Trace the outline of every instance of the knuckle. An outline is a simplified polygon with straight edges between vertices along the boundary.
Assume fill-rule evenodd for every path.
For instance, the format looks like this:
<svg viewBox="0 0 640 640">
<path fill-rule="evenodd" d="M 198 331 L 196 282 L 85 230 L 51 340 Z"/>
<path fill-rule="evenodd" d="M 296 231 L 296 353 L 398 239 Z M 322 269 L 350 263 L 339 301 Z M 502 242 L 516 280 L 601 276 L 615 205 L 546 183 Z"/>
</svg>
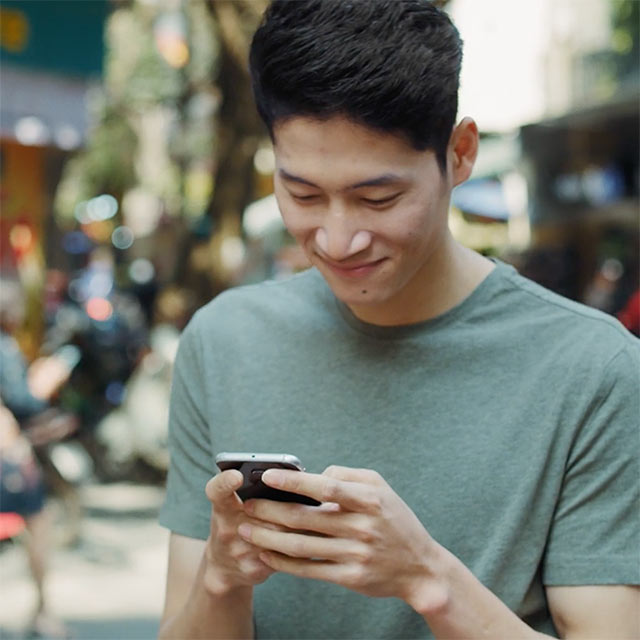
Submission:
<svg viewBox="0 0 640 640">
<path fill-rule="evenodd" d="M 229 526 L 223 522 L 219 522 L 217 527 L 216 536 L 217 541 L 223 544 L 229 544 L 233 542 L 236 538 L 236 533 L 235 528 Z"/>
<path fill-rule="evenodd" d="M 377 540 L 377 536 L 373 529 L 369 526 L 367 522 L 363 522 L 362 524 L 356 527 L 352 531 L 352 535 L 358 540 L 364 543 L 369 544 L 373 543 Z"/>
<path fill-rule="evenodd" d="M 361 566 L 366 566 L 372 564 L 375 556 L 373 549 L 367 545 L 363 545 L 357 552 L 357 558 Z"/>
<path fill-rule="evenodd" d="M 345 585 L 348 587 L 355 588 L 359 586 L 363 583 L 365 574 L 365 570 L 363 566 L 354 562 L 353 564 L 349 565 L 346 571 L 345 580 Z"/>
<path fill-rule="evenodd" d="M 386 484 L 386 482 L 383 477 L 380 473 L 374 470 L 367 470 L 371 478 L 374 483 L 379 485 Z"/>
<path fill-rule="evenodd" d="M 228 551 L 228 555 L 232 558 L 237 561 L 241 561 L 246 558 L 251 556 L 250 550 L 248 544 L 243 541 L 237 539 L 227 545 Z"/>
<path fill-rule="evenodd" d="M 330 465 L 324 470 L 323 475 L 331 477 L 335 477 L 338 473 L 340 469 L 340 467 L 336 465 Z"/>
<path fill-rule="evenodd" d="M 297 537 L 292 540 L 289 552 L 291 556 L 298 557 L 307 557 L 308 554 L 307 545 L 302 537 Z"/>
<path fill-rule="evenodd" d="M 286 476 L 285 489 L 296 493 L 302 488 L 303 480 L 303 474 L 290 472 Z"/>
<path fill-rule="evenodd" d="M 375 512 L 379 512 L 382 507 L 382 498 L 378 491 L 368 491 L 363 497 L 363 504 L 367 511 Z"/>
<path fill-rule="evenodd" d="M 304 509 L 300 509 L 301 505 L 290 503 L 283 508 L 285 507 L 287 527 L 290 529 L 303 529 L 308 522 L 308 514 Z M 285 530 L 282 526 L 278 529 Z"/>
<path fill-rule="evenodd" d="M 337 481 L 329 477 L 327 477 L 324 482 L 321 492 L 322 502 L 336 502 L 339 493 L 338 488 L 339 486 Z"/>
</svg>

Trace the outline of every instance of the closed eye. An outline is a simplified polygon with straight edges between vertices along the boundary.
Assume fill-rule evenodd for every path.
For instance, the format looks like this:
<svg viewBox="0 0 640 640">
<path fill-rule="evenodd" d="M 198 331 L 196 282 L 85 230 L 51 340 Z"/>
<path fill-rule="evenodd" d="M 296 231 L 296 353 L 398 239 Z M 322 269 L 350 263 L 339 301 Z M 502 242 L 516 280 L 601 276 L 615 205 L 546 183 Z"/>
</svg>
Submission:
<svg viewBox="0 0 640 640">
<path fill-rule="evenodd" d="M 391 203 L 397 199 L 401 194 L 397 193 L 390 196 L 383 198 L 378 199 L 366 198 L 362 198 L 362 201 L 368 205 L 373 206 L 383 206 Z"/>
<path fill-rule="evenodd" d="M 293 199 L 297 201 L 304 202 L 308 202 L 318 198 L 319 196 L 315 194 L 307 195 L 290 194 Z"/>
</svg>

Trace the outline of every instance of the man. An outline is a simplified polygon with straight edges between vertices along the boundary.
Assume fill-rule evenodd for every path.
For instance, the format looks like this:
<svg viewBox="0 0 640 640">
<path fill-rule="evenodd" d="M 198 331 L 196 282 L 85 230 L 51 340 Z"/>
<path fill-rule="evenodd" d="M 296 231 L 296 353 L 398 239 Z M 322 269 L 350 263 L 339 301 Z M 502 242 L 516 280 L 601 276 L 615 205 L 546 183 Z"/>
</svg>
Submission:
<svg viewBox="0 0 640 640">
<path fill-rule="evenodd" d="M 470 176 L 479 143 L 473 120 L 455 121 L 461 42 L 449 18 L 425 1 L 277 0 L 272 4 L 252 43 L 251 64 L 257 106 L 272 135 L 276 158 L 275 192 L 286 226 L 305 251 L 314 268 L 287 280 L 229 290 L 198 312 L 183 335 L 175 370 L 171 417 L 171 466 L 162 522 L 172 530 L 162 638 L 489 638 L 566 637 L 629 638 L 638 636 L 638 518 L 638 342 L 613 319 L 544 290 L 501 262 L 492 262 L 457 244 L 447 230 L 447 212 L 452 188 Z M 298 456 L 312 473 L 267 471 L 263 482 L 318 499 L 321 507 L 237 498 L 243 476 L 232 469 L 215 476 L 214 456 L 221 451 L 287 452 Z"/>
</svg>

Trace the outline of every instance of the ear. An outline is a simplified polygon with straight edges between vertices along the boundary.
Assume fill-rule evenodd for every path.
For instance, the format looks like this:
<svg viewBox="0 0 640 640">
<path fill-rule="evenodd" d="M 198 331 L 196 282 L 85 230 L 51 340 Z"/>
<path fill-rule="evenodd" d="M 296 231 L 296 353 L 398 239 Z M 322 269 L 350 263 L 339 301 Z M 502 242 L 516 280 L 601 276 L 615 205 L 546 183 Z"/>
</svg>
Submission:
<svg viewBox="0 0 640 640">
<path fill-rule="evenodd" d="M 452 180 L 452 187 L 457 185 L 468 179 L 471 174 L 477 156 L 479 144 L 479 137 L 477 125 L 473 119 L 465 117 L 454 129 L 449 142 L 448 149 L 448 154 L 449 174 Z"/>
</svg>

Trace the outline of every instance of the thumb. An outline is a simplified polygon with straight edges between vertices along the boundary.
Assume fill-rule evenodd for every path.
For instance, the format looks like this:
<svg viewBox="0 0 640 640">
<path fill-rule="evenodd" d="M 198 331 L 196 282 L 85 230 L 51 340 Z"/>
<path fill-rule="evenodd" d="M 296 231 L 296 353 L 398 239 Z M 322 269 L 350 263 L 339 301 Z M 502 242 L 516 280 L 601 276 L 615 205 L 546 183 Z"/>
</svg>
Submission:
<svg viewBox="0 0 640 640">
<path fill-rule="evenodd" d="M 230 469 L 222 472 L 210 479 L 207 483 L 205 490 L 208 499 L 218 509 L 237 507 L 241 504 L 239 498 L 234 492 L 241 487 L 243 482 L 243 476 L 241 472 L 234 469 Z"/>
</svg>

